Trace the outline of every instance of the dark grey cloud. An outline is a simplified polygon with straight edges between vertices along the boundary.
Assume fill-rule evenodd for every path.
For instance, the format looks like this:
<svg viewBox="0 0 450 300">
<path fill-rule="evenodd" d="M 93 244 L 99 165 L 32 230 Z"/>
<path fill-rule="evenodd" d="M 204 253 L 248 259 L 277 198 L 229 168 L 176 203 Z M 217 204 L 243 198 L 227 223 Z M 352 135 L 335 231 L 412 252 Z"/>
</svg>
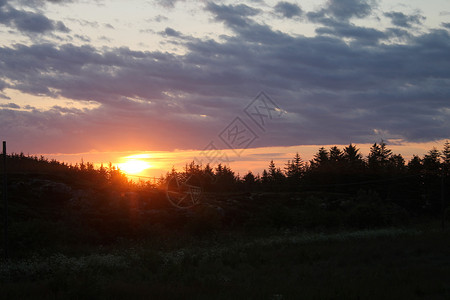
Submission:
<svg viewBox="0 0 450 300">
<path fill-rule="evenodd" d="M 53 3 L 70 3 L 75 1 L 73 0 L 45 0 L 45 1 Z"/>
<path fill-rule="evenodd" d="M 377 6 L 376 0 L 328 0 L 324 7 L 316 11 L 311 11 L 306 14 L 309 20 L 316 23 L 321 23 L 325 24 L 331 22 L 348 22 L 352 18 L 363 18 L 369 16 L 372 12 L 373 8 Z"/>
<path fill-rule="evenodd" d="M 167 19 L 169 18 L 163 15 L 158 15 L 152 18 L 146 20 L 148 21 L 151 22 L 156 22 L 160 23 L 161 22 L 169 20 Z"/>
<path fill-rule="evenodd" d="M 325 9 L 326 12 L 332 15 L 338 19 L 347 20 L 353 17 L 362 18 L 367 16 L 372 12 L 372 7 L 376 4 L 374 1 L 366 0 L 329 0 Z"/>
<path fill-rule="evenodd" d="M 425 20 L 425 17 L 419 14 L 409 15 L 407 15 L 401 12 L 397 12 L 393 11 L 394 12 L 388 12 L 383 14 L 387 17 L 390 18 L 393 25 L 401 27 L 410 28 L 414 25 L 421 25 L 423 20 Z"/>
<path fill-rule="evenodd" d="M 397 28 L 390 28 L 386 29 L 385 33 L 388 37 L 395 38 L 399 39 L 399 40 L 404 42 L 411 38 L 413 35 L 407 30 L 396 27 Z"/>
<path fill-rule="evenodd" d="M 22 108 L 20 106 L 14 103 L 2 104 L 0 102 L 0 108 L 5 108 L 18 109 Z"/>
<path fill-rule="evenodd" d="M 382 30 L 372 27 L 367 27 L 356 25 L 350 20 L 353 18 L 363 18 L 371 15 L 373 10 L 377 7 L 377 1 L 373 0 L 345 0 L 341 1 L 335 0 L 329 0 L 324 7 L 316 11 L 307 12 L 306 16 L 309 21 L 323 26 L 316 28 L 316 33 L 320 35 L 328 35 L 340 38 L 350 39 L 352 45 L 357 44 L 373 45 L 387 40 L 398 42 L 404 42 L 412 36 L 408 30 L 410 27 L 400 29 L 399 27 Z M 386 16 L 394 16 L 387 12 Z M 410 20 L 414 20 L 413 15 Z"/>
<path fill-rule="evenodd" d="M 252 146 L 365 143 L 379 140 L 379 131 L 386 134 L 385 139 L 398 138 L 410 141 L 429 141 L 450 137 L 450 33 L 444 29 L 436 29 L 412 35 L 404 28 L 381 30 L 356 26 L 348 22 L 325 16 L 317 37 L 292 36 L 256 22 L 250 18 L 259 12 L 248 6 L 228 6 L 209 4 L 206 8 L 216 20 L 225 24 L 233 32 L 219 41 L 172 35 L 172 39 L 184 46 L 185 54 L 174 54 L 157 51 L 137 51 L 124 47 L 98 48 L 90 46 L 43 44 L 0 46 L 0 81 L 12 83 L 8 88 L 31 94 L 74 99 L 81 103 L 94 102 L 100 106 L 92 110 L 81 110 L 56 107 L 46 111 L 21 111 L 6 108 L 0 109 L 0 134 L 20 145 L 27 140 L 26 150 L 34 152 L 73 151 L 144 148 L 156 150 L 183 149 L 202 149 L 238 115 L 251 124 L 251 120 L 245 119 L 244 107 L 263 89 L 287 112 L 281 120 L 270 124 L 265 133 L 253 128 L 261 137 Z M 405 38 L 400 44 L 391 41 L 392 36 Z"/>
<path fill-rule="evenodd" d="M 72 18 L 67 19 L 72 22 L 78 23 L 80 25 L 84 27 L 88 26 L 93 28 L 97 28 L 99 27 L 99 23 L 95 21 L 91 21 L 80 19 Z"/>
<path fill-rule="evenodd" d="M 89 37 L 88 36 L 75 34 L 74 37 L 82 41 L 83 42 L 87 43 L 91 41 Z"/>
<path fill-rule="evenodd" d="M 10 2 L 19 4 L 23 6 L 26 6 L 34 8 L 41 8 L 49 4 L 53 4 L 62 5 L 69 4 L 77 2 L 80 2 L 80 0 L 10 0 Z M 91 2 L 99 3 L 103 1 L 104 0 L 91 0 Z"/>
<path fill-rule="evenodd" d="M 177 2 L 186 1 L 184 0 L 156 0 L 156 3 L 161 6 L 167 8 L 174 8 Z"/>
<path fill-rule="evenodd" d="M 297 16 L 301 16 L 303 12 L 301 8 L 297 4 L 283 1 L 279 1 L 275 6 L 274 9 L 276 13 L 286 18 L 292 18 Z"/>
<path fill-rule="evenodd" d="M 166 27 L 164 31 L 160 33 L 160 34 L 164 36 L 175 37 L 180 37 L 182 35 L 181 32 L 175 30 L 175 29 L 168 27 Z"/>
<path fill-rule="evenodd" d="M 27 33 L 44 33 L 53 31 L 68 32 L 70 31 L 63 22 L 59 21 L 55 21 L 51 20 L 44 15 L 40 13 L 32 12 L 30 11 L 18 10 L 13 7 L 9 5 L 2 5 L 0 8 L 0 23 L 17 29 L 22 32 Z"/>
<path fill-rule="evenodd" d="M 360 43 L 371 44 L 375 44 L 384 39 L 388 36 L 385 32 L 372 28 L 357 26 L 347 23 L 334 23 L 333 26 L 327 27 L 320 27 L 316 29 L 316 33 L 321 34 L 327 34 L 332 35 L 343 38 L 349 38 L 356 39 Z M 391 32 L 391 34 L 395 34 L 395 32 Z"/>
<path fill-rule="evenodd" d="M 247 26 L 249 21 L 248 17 L 256 15 L 260 13 L 260 10 L 251 7 L 244 4 L 234 5 L 218 5 L 210 1 L 206 6 L 206 10 L 212 13 L 217 21 L 222 21 L 226 24 L 230 26 L 237 27 L 242 27 Z"/>
<path fill-rule="evenodd" d="M 446 28 L 450 29 L 450 23 L 442 23 L 441 25 Z"/>
<path fill-rule="evenodd" d="M 7 87 L 9 86 L 4 82 L 5 81 L 0 80 L 0 91 L 2 91 Z"/>
</svg>

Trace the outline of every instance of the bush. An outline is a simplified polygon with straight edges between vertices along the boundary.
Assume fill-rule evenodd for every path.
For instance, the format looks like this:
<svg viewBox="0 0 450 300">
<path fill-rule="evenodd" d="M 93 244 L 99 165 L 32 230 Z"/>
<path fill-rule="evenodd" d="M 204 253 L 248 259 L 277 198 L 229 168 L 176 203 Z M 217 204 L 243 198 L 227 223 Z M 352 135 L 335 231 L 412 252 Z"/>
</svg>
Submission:
<svg viewBox="0 0 450 300">
<path fill-rule="evenodd" d="M 224 215 L 222 208 L 206 204 L 202 204 L 193 208 L 188 212 L 187 221 L 185 228 L 186 232 L 193 235 L 198 236 L 203 236 L 208 235 L 217 231 L 222 227 L 222 222 Z"/>
</svg>

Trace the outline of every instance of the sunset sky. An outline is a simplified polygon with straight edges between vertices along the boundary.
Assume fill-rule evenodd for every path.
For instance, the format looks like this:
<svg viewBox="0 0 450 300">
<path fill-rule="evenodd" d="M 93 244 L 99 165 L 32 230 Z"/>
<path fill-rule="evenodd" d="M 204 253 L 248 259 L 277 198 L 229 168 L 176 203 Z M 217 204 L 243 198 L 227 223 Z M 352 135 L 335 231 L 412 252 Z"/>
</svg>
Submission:
<svg viewBox="0 0 450 300">
<path fill-rule="evenodd" d="M 242 173 L 251 170 L 258 172 L 272 160 L 283 163 L 298 151 L 307 160 L 322 145 L 358 144 L 366 155 L 370 143 L 385 140 L 396 153 L 421 155 L 434 146 L 440 148 L 444 140 L 450 138 L 450 0 L 364 1 L 360 0 L 294 1 L 198 1 L 164 0 L 147 1 L 99 0 L 0 0 L 0 140 L 8 141 L 8 151 L 41 155 L 69 162 L 86 161 L 120 164 L 129 161 L 147 162 L 144 175 L 157 176 L 173 166 L 179 167 L 188 161 L 217 162 L 226 155 L 233 169 Z"/>
</svg>

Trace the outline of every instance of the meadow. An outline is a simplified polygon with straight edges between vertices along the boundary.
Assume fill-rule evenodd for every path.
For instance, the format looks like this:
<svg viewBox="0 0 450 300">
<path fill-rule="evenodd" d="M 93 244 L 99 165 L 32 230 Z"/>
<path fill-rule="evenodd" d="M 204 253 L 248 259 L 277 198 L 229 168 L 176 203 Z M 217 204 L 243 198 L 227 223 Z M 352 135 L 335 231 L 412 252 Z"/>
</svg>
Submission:
<svg viewBox="0 0 450 300">
<path fill-rule="evenodd" d="M 2 296 L 11 299 L 75 299 L 96 298 L 119 299 L 127 298 L 140 299 L 346 299 L 447 299 L 450 295 L 450 263 L 449 254 L 450 244 L 449 233 L 431 228 L 403 229 L 386 229 L 324 233 L 287 231 L 267 233 L 235 233 L 219 234 L 200 239 L 186 238 L 175 242 L 169 238 L 165 241 L 122 241 L 113 246 L 101 247 L 82 253 L 40 255 L 1 264 L 0 271 Z"/>
</svg>

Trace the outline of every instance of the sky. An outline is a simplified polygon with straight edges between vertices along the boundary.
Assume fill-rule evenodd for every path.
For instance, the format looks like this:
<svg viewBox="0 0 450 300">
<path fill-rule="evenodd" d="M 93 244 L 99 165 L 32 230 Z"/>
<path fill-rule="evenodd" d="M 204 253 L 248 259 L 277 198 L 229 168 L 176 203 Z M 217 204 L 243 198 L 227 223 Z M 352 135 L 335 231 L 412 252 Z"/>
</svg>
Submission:
<svg viewBox="0 0 450 300">
<path fill-rule="evenodd" d="M 439 146 L 450 137 L 450 0 L 407 1 L 355 0 L 294 1 L 194 1 L 172 0 L 137 1 L 101 0 L 0 0 L 0 139 L 7 141 L 9 151 L 41 155 L 71 162 L 81 160 L 121 163 L 131 160 L 146 160 L 152 168 L 145 173 L 153 175 L 193 159 L 202 163 L 233 162 L 242 173 L 246 169 L 259 170 L 271 160 L 283 161 L 297 151 L 307 159 L 322 145 L 341 145 L 356 144 L 367 150 L 371 143 L 383 140 L 404 155 L 422 154 L 432 146 Z"/>
</svg>

